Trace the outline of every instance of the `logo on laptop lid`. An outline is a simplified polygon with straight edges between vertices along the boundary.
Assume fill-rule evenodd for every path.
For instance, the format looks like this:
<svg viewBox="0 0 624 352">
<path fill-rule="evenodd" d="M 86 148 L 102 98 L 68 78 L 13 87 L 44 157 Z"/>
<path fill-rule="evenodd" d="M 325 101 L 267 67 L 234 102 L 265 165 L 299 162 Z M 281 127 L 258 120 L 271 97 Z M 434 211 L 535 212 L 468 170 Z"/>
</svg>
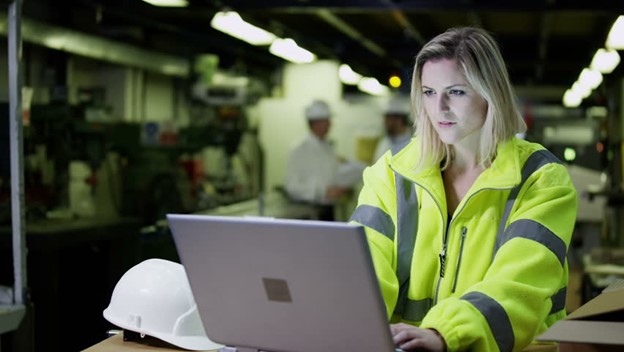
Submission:
<svg viewBox="0 0 624 352">
<path fill-rule="evenodd" d="M 292 302 L 291 296 L 286 280 L 281 279 L 269 278 L 262 278 L 265 290 L 268 300 L 278 302 Z"/>
</svg>

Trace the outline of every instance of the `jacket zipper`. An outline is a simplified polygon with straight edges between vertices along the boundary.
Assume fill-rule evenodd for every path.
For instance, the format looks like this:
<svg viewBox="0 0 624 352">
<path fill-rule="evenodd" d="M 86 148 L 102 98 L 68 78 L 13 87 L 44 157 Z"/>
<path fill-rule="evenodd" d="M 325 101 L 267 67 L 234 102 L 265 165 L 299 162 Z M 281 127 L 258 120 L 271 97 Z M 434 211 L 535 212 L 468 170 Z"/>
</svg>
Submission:
<svg viewBox="0 0 624 352">
<path fill-rule="evenodd" d="M 440 266 L 439 276 L 437 281 L 433 304 L 434 306 L 437 302 L 439 289 L 441 281 L 444 276 L 445 272 L 446 262 L 447 246 L 448 234 L 450 227 L 450 223 L 444 233 L 442 248 L 439 254 Z"/>
<path fill-rule="evenodd" d="M 442 249 L 438 256 L 439 256 L 440 262 L 440 270 L 439 275 L 442 279 L 443 278 L 445 274 L 446 258 L 447 244 L 446 239 L 448 236 L 448 228 L 447 230 L 447 234 L 445 237 L 445 241 L 444 241 Z"/>
<path fill-rule="evenodd" d="M 444 276 L 444 274 L 446 263 L 447 245 L 449 232 L 456 217 L 453 217 L 450 221 L 444 235 L 443 242 L 443 246 L 441 251 L 439 255 L 441 264 L 440 270 L 440 274 L 437 281 L 436 288 L 434 296 L 433 305 L 437 304 L 439 292 L 441 281 Z M 482 191 L 489 190 L 503 190 L 498 188 L 481 188 L 476 191 L 469 196 L 463 203 L 462 207 L 454 213 L 460 214 L 463 209 L 471 198 Z M 441 209 L 438 204 L 438 206 L 441 212 Z M 444 263 L 444 269 L 442 264 Z M 461 257 L 461 251 L 460 254 Z"/>
<path fill-rule="evenodd" d="M 448 237 L 448 233 L 455 218 L 452 218 L 444 232 L 443 242 L 442 249 L 439 255 L 440 261 L 440 274 L 437 281 L 434 297 L 433 303 L 434 307 L 437 304 L 439 291 L 441 280 L 444 276 L 444 272 L 446 263 L 447 241 Z M 442 218 L 443 223 L 445 223 L 444 215 L 442 209 L 440 205 L 430 191 L 425 187 L 421 184 L 415 181 L 411 178 L 399 173 L 403 177 L 404 177 L 427 192 L 434 201 L 439 211 Z M 506 187 L 502 188 L 482 188 L 471 194 L 462 207 L 457 213 L 460 213 L 471 198 L 482 191 L 489 190 L 504 190 L 514 188 L 512 187 Z M 398 173 L 390 164 L 390 169 Z"/>
<path fill-rule="evenodd" d="M 458 279 L 458 276 L 460 268 L 462 257 L 464 245 L 464 243 L 466 236 L 467 232 L 467 228 L 463 226 L 462 231 L 460 243 L 460 250 L 457 264 L 451 293 L 455 292 Z"/>
</svg>

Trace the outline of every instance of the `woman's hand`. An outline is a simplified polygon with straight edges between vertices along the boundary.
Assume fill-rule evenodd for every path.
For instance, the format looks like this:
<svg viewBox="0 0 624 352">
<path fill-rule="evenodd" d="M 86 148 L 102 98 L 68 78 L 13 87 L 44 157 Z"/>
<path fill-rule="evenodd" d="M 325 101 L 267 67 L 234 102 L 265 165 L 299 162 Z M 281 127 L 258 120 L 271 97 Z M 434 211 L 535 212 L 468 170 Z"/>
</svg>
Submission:
<svg viewBox="0 0 624 352">
<path fill-rule="evenodd" d="M 446 350 L 446 344 L 443 338 L 437 331 L 430 329 L 424 329 L 406 324 L 400 323 L 398 324 L 391 324 L 390 327 L 395 345 L 406 351 L 416 349 L 437 352 L 442 352 Z"/>
</svg>

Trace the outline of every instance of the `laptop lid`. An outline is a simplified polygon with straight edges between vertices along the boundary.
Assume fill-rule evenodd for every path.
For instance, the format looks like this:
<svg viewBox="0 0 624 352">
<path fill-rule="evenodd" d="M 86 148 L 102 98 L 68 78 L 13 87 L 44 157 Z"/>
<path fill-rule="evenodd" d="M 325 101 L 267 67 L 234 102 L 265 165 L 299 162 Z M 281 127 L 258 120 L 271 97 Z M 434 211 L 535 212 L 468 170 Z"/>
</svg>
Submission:
<svg viewBox="0 0 624 352">
<path fill-rule="evenodd" d="M 167 218 L 182 263 L 185 267 L 204 327 L 211 340 L 231 346 L 252 348 L 265 351 L 394 351 L 386 313 L 375 274 L 363 228 L 352 224 L 303 220 L 227 217 L 169 214 Z"/>
</svg>

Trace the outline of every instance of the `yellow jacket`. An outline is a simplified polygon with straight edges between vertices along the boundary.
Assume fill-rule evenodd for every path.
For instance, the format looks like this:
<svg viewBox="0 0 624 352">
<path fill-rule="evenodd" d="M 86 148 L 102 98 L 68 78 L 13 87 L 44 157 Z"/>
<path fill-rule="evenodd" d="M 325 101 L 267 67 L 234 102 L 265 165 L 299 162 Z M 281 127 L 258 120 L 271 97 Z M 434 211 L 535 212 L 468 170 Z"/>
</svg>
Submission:
<svg viewBox="0 0 624 352">
<path fill-rule="evenodd" d="M 565 299 L 568 274 L 566 255 L 577 213 L 577 196 L 566 169 L 552 154 L 539 145 L 515 138 L 498 146 L 496 160 L 477 179 L 450 218 L 447 211 L 443 181 L 438 166 L 414 173 L 415 157 L 418 152 L 418 142 L 414 140 L 394 156 L 390 151 L 364 172 L 364 186 L 360 194 L 358 206 L 350 219 L 365 226 L 371 252 L 380 287 L 391 322 L 403 321 L 425 328 L 433 328 L 443 336 L 449 350 L 502 351 L 520 350 L 532 342 L 533 338 L 565 315 Z"/>
</svg>

